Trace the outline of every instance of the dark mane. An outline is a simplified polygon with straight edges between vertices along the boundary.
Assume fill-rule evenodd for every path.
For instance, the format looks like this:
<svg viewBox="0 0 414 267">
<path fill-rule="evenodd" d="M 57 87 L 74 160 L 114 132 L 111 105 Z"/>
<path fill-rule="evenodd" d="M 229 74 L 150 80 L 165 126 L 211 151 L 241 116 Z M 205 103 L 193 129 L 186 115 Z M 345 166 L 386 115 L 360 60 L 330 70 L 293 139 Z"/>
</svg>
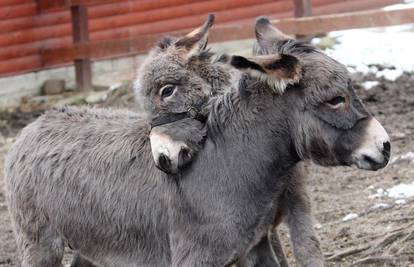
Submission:
<svg viewBox="0 0 414 267">
<path fill-rule="evenodd" d="M 320 49 L 309 43 L 292 39 L 287 40 L 278 42 L 275 46 L 271 48 L 272 51 L 255 43 L 253 48 L 254 52 L 254 54 L 262 55 L 266 55 L 273 54 L 277 52 L 281 53 L 285 54 L 304 53 L 308 54 L 311 53 L 320 53 L 321 51 Z M 277 48 L 277 51 L 273 50 Z"/>
<path fill-rule="evenodd" d="M 208 111 L 208 118 L 206 123 L 208 136 L 213 140 L 218 139 L 222 136 L 224 130 L 228 124 L 231 120 L 234 113 L 239 111 L 241 101 L 247 97 L 250 93 L 248 88 L 252 87 L 257 86 L 259 82 L 252 78 L 247 75 L 243 75 L 238 84 L 238 88 L 233 88 L 229 91 L 225 93 L 216 95 L 210 99 L 207 107 Z"/>
<path fill-rule="evenodd" d="M 309 53 L 320 52 L 320 49 L 309 43 L 295 40 L 288 40 L 281 42 L 279 46 L 280 52 L 288 54 L 293 53 Z"/>
<path fill-rule="evenodd" d="M 218 95 L 214 97 L 208 102 L 209 115 L 206 123 L 208 136 L 213 139 L 222 135 L 224 129 L 231 118 L 232 114 L 237 107 L 238 109 L 238 104 L 240 99 L 238 93 L 232 91 L 222 95 Z"/>
<path fill-rule="evenodd" d="M 173 44 L 174 40 L 174 38 L 172 37 L 166 36 L 168 37 L 164 37 L 161 39 L 156 43 L 156 47 L 161 48 L 159 49 L 163 50 L 167 48 Z"/>
</svg>

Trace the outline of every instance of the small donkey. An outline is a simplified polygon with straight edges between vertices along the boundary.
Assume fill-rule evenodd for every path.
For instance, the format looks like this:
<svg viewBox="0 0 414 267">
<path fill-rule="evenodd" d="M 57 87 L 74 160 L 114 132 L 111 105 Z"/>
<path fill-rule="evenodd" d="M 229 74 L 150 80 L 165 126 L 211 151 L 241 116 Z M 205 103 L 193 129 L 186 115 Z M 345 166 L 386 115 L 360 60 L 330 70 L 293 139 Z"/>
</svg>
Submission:
<svg viewBox="0 0 414 267">
<path fill-rule="evenodd" d="M 269 185 L 274 192 L 279 185 L 256 179 L 261 176 L 250 176 L 259 187 L 243 186 L 238 174 L 227 173 L 228 167 L 217 167 L 225 162 L 219 154 L 230 152 L 225 146 L 221 149 L 208 141 L 205 148 L 198 156 L 204 155 L 200 165 L 192 171 L 187 170 L 184 178 L 170 179 L 157 170 L 149 156 L 148 125 L 145 119 L 132 112 L 81 108 L 64 108 L 50 111 L 25 128 L 10 150 L 6 160 L 7 197 L 23 267 L 34 266 L 39 267 L 60 266 L 65 242 L 80 255 L 73 264 L 93 264 L 110 266 L 228 266 L 242 258 L 256 245 L 268 228 L 273 214 L 274 204 L 271 198 L 265 197 L 257 203 L 249 201 L 249 206 L 256 212 L 243 215 L 246 205 L 241 203 L 240 207 L 231 212 L 225 206 L 254 195 L 239 196 L 232 186 L 233 182 L 245 189 L 255 188 L 266 191 Z M 240 92 L 233 90 L 220 96 L 210 107 L 208 126 L 219 129 L 224 117 L 237 110 L 219 111 L 237 104 Z M 226 144 L 233 142 L 239 143 L 239 138 L 217 133 L 217 142 L 221 142 L 220 135 L 226 140 Z M 219 195 L 221 199 L 213 203 L 208 201 Z M 283 164 L 291 164 L 293 158 L 285 160 Z M 213 148 L 210 155 L 205 153 L 208 147 Z M 281 58 L 275 57 L 274 62 L 282 63 Z M 222 191 L 225 186 L 233 193 Z M 269 167 L 268 172 L 276 171 L 273 167 Z M 248 151 L 256 146 L 251 144 Z M 273 163 L 273 158 L 269 155 L 269 160 Z M 218 175 L 210 171 L 223 173 Z"/>
<path fill-rule="evenodd" d="M 174 133 L 176 128 L 181 135 L 185 129 L 180 121 L 174 121 L 185 117 L 187 124 L 191 122 L 187 117 L 195 116 L 185 111 L 191 109 L 193 105 L 197 106 L 197 112 L 203 113 L 203 106 L 210 97 L 230 91 L 240 77 L 237 72 L 226 64 L 224 56 L 218 60 L 212 59 L 213 55 L 206 50 L 208 31 L 212 25 L 214 17 L 210 15 L 206 23 L 200 28 L 192 32 L 188 35 L 178 40 L 166 39 L 159 43 L 157 48 L 151 52 L 149 58 L 156 58 L 145 62 L 136 83 L 138 101 L 145 100 L 143 106 L 157 119 L 162 118 L 164 127 L 153 127 L 150 135 L 152 152 L 157 166 L 162 170 L 168 173 L 176 173 L 192 161 L 200 149 L 205 132 L 205 128 L 188 127 L 189 133 L 181 137 Z M 313 230 L 309 200 L 304 185 L 303 179 L 304 173 L 301 164 L 299 163 L 288 172 L 289 187 L 283 197 L 279 200 L 281 204 L 275 216 L 275 221 L 270 237 L 273 248 L 282 267 L 288 266 L 276 230 L 277 225 L 281 222 L 283 216 L 287 216 L 292 235 L 293 244 L 298 261 L 304 266 L 311 262 L 316 266 L 323 266 L 323 258 L 316 235 Z M 145 91 L 140 84 L 145 75 L 153 75 L 145 72 L 147 65 L 159 64 L 165 66 L 170 66 L 171 62 L 179 62 L 179 66 L 185 66 L 179 72 L 188 71 L 187 77 L 194 79 L 198 86 L 188 87 L 192 91 L 184 92 L 188 95 L 183 102 L 162 102 L 158 96 L 167 97 L 173 93 L 174 87 L 168 84 L 162 88 L 159 93 L 154 96 L 143 95 Z M 269 255 L 263 255 L 254 249 L 248 256 L 237 264 L 241 266 L 254 266 L 259 262 L 263 262 L 266 256 L 270 262 Z M 290 81 L 276 80 L 267 81 L 281 92 Z M 244 68 L 250 73 L 265 80 L 271 76 L 250 68 Z M 259 67 L 265 63 L 264 58 L 260 59 L 256 58 Z M 189 48 L 187 53 L 180 45 L 186 42 Z M 266 242 L 257 246 L 270 246 Z M 193 119 L 192 123 L 199 124 L 197 120 Z M 174 110 L 178 116 L 172 116 Z M 196 90 L 201 86 L 203 90 Z M 201 118 L 207 115 L 202 113 Z M 204 80 L 204 84 L 199 82 Z M 238 63 L 242 68 L 242 64 Z"/>
<path fill-rule="evenodd" d="M 323 257 L 319 247 L 319 243 L 313 230 L 310 212 L 310 204 L 304 186 L 303 180 L 305 175 L 299 162 L 296 166 L 292 167 L 288 175 L 290 183 L 279 202 L 283 203 L 276 214 L 274 228 L 278 225 L 284 215 L 288 221 L 295 253 L 299 263 L 303 266 L 323 266 Z M 214 87 L 209 88 L 208 84 L 219 85 L 221 91 L 231 85 L 231 79 L 222 72 L 226 69 L 219 63 L 212 63 L 207 56 L 198 56 L 208 54 L 205 50 L 207 31 L 211 23 L 210 19 L 203 27 L 182 39 L 197 42 L 187 44 L 191 48 L 190 53 L 182 56 L 180 64 L 207 83 L 205 91 L 215 94 Z M 256 54 L 265 55 L 278 52 L 279 45 L 290 42 L 292 51 L 287 51 L 287 53 L 305 54 L 304 56 L 321 64 L 330 62 L 324 58 L 323 54 L 314 47 L 297 42 L 271 26 L 267 18 L 259 18 L 256 24 L 256 31 L 258 43 L 256 47 Z M 153 101 L 150 107 L 154 113 L 172 112 L 169 105 L 177 105 L 173 100 L 168 99 L 174 92 L 176 86 L 166 85 L 169 96 L 163 96 L 163 88 L 159 95 L 168 98 L 164 103 L 155 97 L 158 102 Z M 260 64 L 252 65 L 243 60 L 237 63 L 239 68 L 243 68 L 252 74 L 264 80 L 268 80 L 270 76 L 266 74 L 266 69 L 260 69 Z M 157 61 L 162 62 L 168 67 L 168 63 L 159 60 L 164 53 L 175 54 L 174 49 L 181 50 L 180 45 L 183 41 L 176 41 L 176 45 L 171 45 L 175 41 L 169 40 L 159 46 L 165 49 L 157 52 Z M 165 158 L 164 152 L 158 149 L 162 142 L 156 127 L 152 129 L 152 150 L 159 150 L 154 154 Z M 277 234 L 272 236 L 274 243 L 273 247 L 282 265 L 286 266 L 286 262 Z M 167 163 L 177 166 L 180 157 L 179 153 L 175 153 L 176 157 L 170 157 L 168 153 L 168 159 L 158 160 L 155 155 L 154 159 L 161 165 Z M 314 79 L 318 81 L 318 76 L 325 74 L 326 68 L 318 67 L 318 63 L 315 67 L 318 71 L 313 71 Z M 185 163 L 188 164 L 195 153 L 189 153 L 187 147 L 185 155 L 187 155 Z M 282 89 L 287 85 L 283 85 L 283 80 L 276 80 L 279 84 L 275 86 Z M 221 73 L 220 81 L 212 74 Z M 181 102 L 184 108 L 188 108 L 188 102 Z M 312 85 L 321 86 L 315 80 Z M 175 62 L 179 61 L 181 57 L 175 57 Z M 161 109 L 157 110 L 157 105 L 163 105 Z M 191 92 L 189 99 L 192 100 L 191 94 L 200 92 Z M 342 102 L 340 98 L 333 101 Z M 155 64 L 151 60 L 149 64 Z M 297 49 L 302 46 L 303 50 Z M 314 54 L 309 56 L 305 53 Z M 276 82 L 267 81 L 271 84 Z M 169 47 L 169 51 L 164 48 Z M 172 122 L 168 120 L 164 122 Z"/>
</svg>

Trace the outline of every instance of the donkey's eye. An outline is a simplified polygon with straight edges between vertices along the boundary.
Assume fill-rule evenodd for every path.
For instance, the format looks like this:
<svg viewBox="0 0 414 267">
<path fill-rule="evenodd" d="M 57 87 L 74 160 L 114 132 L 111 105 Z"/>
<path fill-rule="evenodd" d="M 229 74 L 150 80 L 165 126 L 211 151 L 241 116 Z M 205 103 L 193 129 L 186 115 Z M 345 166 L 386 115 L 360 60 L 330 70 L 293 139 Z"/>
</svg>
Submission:
<svg viewBox="0 0 414 267">
<path fill-rule="evenodd" d="M 345 97 L 341 96 L 337 96 L 326 102 L 328 105 L 334 108 L 338 108 L 339 107 L 346 102 L 346 101 Z"/>
<path fill-rule="evenodd" d="M 174 92 L 176 88 L 176 86 L 174 85 L 168 84 L 170 85 L 167 85 L 161 88 L 159 93 L 162 98 L 165 98 L 171 96 Z"/>
</svg>

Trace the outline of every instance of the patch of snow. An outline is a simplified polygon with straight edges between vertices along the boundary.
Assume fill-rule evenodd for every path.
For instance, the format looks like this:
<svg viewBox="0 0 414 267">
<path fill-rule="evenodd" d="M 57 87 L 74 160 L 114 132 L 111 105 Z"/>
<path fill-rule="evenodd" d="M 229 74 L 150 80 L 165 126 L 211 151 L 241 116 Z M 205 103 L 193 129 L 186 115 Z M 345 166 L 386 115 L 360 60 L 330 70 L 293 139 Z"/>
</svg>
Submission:
<svg viewBox="0 0 414 267">
<path fill-rule="evenodd" d="M 318 223 L 314 225 L 314 229 L 318 229 L 317 230 L 322 228 L 322 224 Z"/>
<path fill-rule="evenodd" d="M 404 199 L 397 199 L 395 202 L 395 204 L 399 205 L 403 205 L 406 204 L 406 200 Z"/>
<path fill-rule="evenodd" d="M 411 152 L 411 151 L 399 156 L 394 157 L 391 161 L 390 164 L 401 163 L 399 162 L 409 161 L 413 163 L 414 163 L 414 152 Z"/>
<path fill-rule="evenodd" d="M 391 81 L 395 81 L 397 78 L 403 74 L 403 70 L 399 69 L 385 69 L 376 73 L 376 77 L 381 78 L 379 77 L 383 77 L 386 79 Z"/>
<path fill-rule="evenodd" d="M 414 152 L 408 152 L 408 153 L 401 155 L 400 158 L 404 160 L 414 160 Z"/>
<path fill-rule="evenodd" d="M 398 199 L 414 197 L 414 182 L 410 184 L 400 184 L 393 187 L 387 190 L 387 196 L 388 196 L 392 198 L 398 198 Z"/>
<path fill-rule="evenodd" d="M 380 210 L 387 209 L 391 207 L 389 204 L 383 203 L 378 203 L 371 207 L 372 210 Z"/>
<path fill-rule="evenodd" d="M 404 184 L 404 183 L 396 185 L 390 188 L 385 190 L 381 188 L 377 189 L 376 193 L 372 195 L 369 196 L 369 198 L 380 198 L 385 196 L 391 198 L 397 199 L 399 201 L 403 200 L 405 198 L 409 198 L 414 197 L 414 182 L 410 183 L 412 184 Z M 400 204 L 398 203 L 396 202 L 396 204 Z"/>
<path fill-rule="evenodd" d="M 371 198 L 379 198 L 383 196 L 384 196 L 384 189 L 380 188 L 378 188 L 375 194 L 374 194 L 368 197 Z"/>
<path fill-rule="evenodd" d="M 349 221 L 355 219 L 359 217 L 359 215 L 355 213 L 351 213 L 343 217 L 342 221 Z"/>
<path fill-rule="evenodd" d="M 335 39 L 338 43 L 334 45 L 332 49 L 327 49 L 326 53 L 330 56 L 349 67 L 351 72 L 356 71 L 366 73 L 370 72 L 377 73 L 378 69 L 371 65 L 376 64 L 388 66 L 394 66 L 397 70 L 386 70 L 382 71 L 377 75 L 393 80 L 404 71 L 414 71 L 414 62 L 410 56 L 413 50 L 412 45 L 414 42 L 414 33 L 407 30 L 407 26 L 405 28 L 397 27 L 358 29 L 332 32 L 328 34 Z M 413 30 L 413 25 L 409 25 L 410 29 Z"/>
<path fill-rule="evenodd" d="M 109 88 L 110 91 L 113 91 L 119 89 L 122 85 L 122 83 L 118 83 L 111 85 Z"/>
<path fill-rule="evenodd" d="M 311 40 L 311 44 L 316 45 L 320 43 L 321 39 L 321 38 L 316 37 Z"/>
<path fill-rule="evenodd" d="M 377 81 L 366 81 L 361 85 L 367 90 L 369 90 L 378 85 L 380 83 Z"/>
</svg>

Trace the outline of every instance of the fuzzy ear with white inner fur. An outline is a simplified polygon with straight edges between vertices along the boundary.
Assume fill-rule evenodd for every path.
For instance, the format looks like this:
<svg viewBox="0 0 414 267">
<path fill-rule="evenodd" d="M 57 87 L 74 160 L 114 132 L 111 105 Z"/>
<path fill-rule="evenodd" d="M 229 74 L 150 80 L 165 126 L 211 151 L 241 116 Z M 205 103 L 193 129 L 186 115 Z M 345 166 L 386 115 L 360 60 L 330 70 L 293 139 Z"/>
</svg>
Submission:
<svg viewBox="0 0 414 267">
<path fill-rule="evenodd" d="M 189 58 L 194 55 L 201 51 L 206 47 L 208 40 L 208 34 L 209 30 L 213 24 L 215 17 L 213 14 L 209 14 L 206 22 L 201 27 L 194 30 L 185 36 L 181 38 L 175 42 L 175 46 L 180 49 L 182 49 L 186 57 Z"/>
<path fill-rule="evenodd" d="M 283 93 L 287 86 L 299 82 L 301 77 L 302 67 L 298 59 L 292 55 L 280 54 L 272 54 L 274 55 L 256 56 L 247 58 L 240 56 L 231 56 L 229 60 L 230 65 L 242 71 L 267 83 L 275 93 Z"/>
</svg>

